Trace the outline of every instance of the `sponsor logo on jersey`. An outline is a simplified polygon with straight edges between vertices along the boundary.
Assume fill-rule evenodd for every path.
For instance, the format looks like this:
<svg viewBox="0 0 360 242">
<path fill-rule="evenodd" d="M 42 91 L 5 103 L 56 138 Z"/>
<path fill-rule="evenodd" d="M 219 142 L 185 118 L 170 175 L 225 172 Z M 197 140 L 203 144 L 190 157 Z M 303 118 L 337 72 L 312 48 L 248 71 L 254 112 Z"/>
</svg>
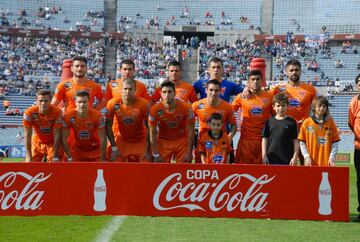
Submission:
<svg viewBox="0 0 360 242">
<path fill-rule="evenodd" d="M 166 124 L 168 128 L 174 128 L 178 126 L 177 122 L 173 121 L 167 121 Z"/>
<path fill-rule="evenodd" d="M 252 108 L 251 106 L 250 112 L 252 116 L 261 116 L 263 114 L 263 110 L 262 107 L 258 106 L 253 106 Z"/>
<path fill-rule="evenodd" d="M 320 145 L 325 145 L 326 143 L 326 137 L 322 137 L 321 136 L 317 137 L 317 143 Z"/>
<path fill-rule="evenodd" d="M 301 103 L 298 99 L 296 99 L 290 98 L 289 101 L 289 108 L 299 108 Z"/>
<path fill-rule="evenodd" d="M 50 134 L 51 132 L 51 128 L 47 126 L 43 126 L 39 128 L 40 133 L 43 134 Z"/>
<path fill-rule="evenodd" d="M 264 106 L 267 106 L 269 103 L 269 99 L 267 98 L 261 98 L 260 100 Z"/>
<path fill-rule="evenodd" d="M 205 148 L 208 149 L 212 149 L 213 148 L 213 144 L 212 141 L 206 141 L 205 144 Z"/>
<path fill-rule="evenodd" d="M 133 125 L 135 122 L 135 120 L 133 116 L 124 116 L 123 119 L 123 124 L 126 125 Z"/>
<path fill-rule="evenodd" d="M 118 86 L 118 83 L 116 82 L 112 82 L 111 84 L 111 88 L 112 86 L 113 88 Z"/>
<path fill-rule="evenodd" d="M 224 96 L 226 89 L 226 87 L 222 87 L 221 90 L 221 96 Z"/>
<path fill-rule="evenodd" d="M 90 138 L 90 134 L 88 130 L 80 130 L 78 134 L 80 139 L 89 139 Z"/>
<path fill-rule="evenodd" d="M 224 158 L 221 153 L 215 153 L 212 158 L 212 161 L 215 163 L 221 163 L 224 159 Z"/>
</svg>

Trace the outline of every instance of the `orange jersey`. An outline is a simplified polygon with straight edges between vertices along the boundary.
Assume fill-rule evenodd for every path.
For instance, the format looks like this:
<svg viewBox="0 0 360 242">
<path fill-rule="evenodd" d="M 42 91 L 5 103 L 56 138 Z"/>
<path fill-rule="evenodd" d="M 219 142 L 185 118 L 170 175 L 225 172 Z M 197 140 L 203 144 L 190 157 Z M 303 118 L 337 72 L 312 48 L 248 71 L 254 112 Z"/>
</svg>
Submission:
<svg viewBox="0 0 360 242">
<path fill-rule="evenodd" d="M 275 95 L 280 92 L 285 92 L 288 96 L 289 100 L 289 104 L 287 114 L 296 120 L 300 125 L 310 114 L 311 104 L 314 97 L 316 97 L 316 89 L 311 85 L 302 82 L 299 86 L 295 86 L 293 87 L 288 84 L 281 86 L 277 86 L 271 89 L 270 92 Z"/>
<path fill-rule="evenodd" d="M 176 94 L 176 98 L 181 100 L 185 102 L 189 102 L 194 103 L 192 102 L 198 101 L 198 99 L 194 89 L 193 86 L 183 81 L 180 80 L 176 82 L 176 89 L 175 87 Z M 151 100 L 154 102 L 158 102 L 161 98 L 161 93 L 160 88 L 156 88 L 156 89 L 151 97 Z"/>
<path fill-rule="evenodd" d="M 65 112 L 64 117 L 64 128 L 68 128 L 72 130 L 74 134 L 74 139 L 72 144 L 78 147 L 79 149 L 84 151 L 89 150 L 93 150 L 98 148 L 100 143 L 98 135 L 98 129 L 103 129 L 105 126 L 105 122 L 103 116 L 96 110 L 90 107 L 87 117 L 83 118 L 78 117 L 77 112 L 75 109 Z"/>
<path fill-rule="evenodd" d="M 87 81 L 83 84 L 79 84 L 75 82 L 72 78 L 68 79 L 60 82 L 56 88 L 54 97 L 58 100 L 63 100 L 65 103 L 66 111 L 76 108 L 74 99 L 77 91 L 83 90 L 87 91 L 90 95 L 89 103 L 89 107 L 92 107 L 95 97 L 99 102 L 101 101 L 103 97 L 103 93 L 100 85 L 91 80 L 85 80 Z"/>
<path fill-rule="evenodd" d="M 351 100 L 348 111 L 348 122 L 350 129 L 354 132 L 355 138 L 355 147 L 356 149 L 360 149 L 360 100 L 358 99 L 359 95 L 355 95 Z"/>
<path fill-rule="evenodd" d="M 198 151 L 200 152 L 198 153 L 205 153 L 206 157 L 206 164 L 212 164 L 225 163 L 230 162 L 226 160 L 228 155 L 232 150 L 232 146 L 231 148 L 230 140 L 226 133 L 222 132 L 219 138 L 213 138 L 209 130 L 209 132 L 204 133 L 200 138 Z"/>
<path fill-rule="evenodd" d="M 23 117 L 23 126 L 26 128 L 33 128 L 34 131 L 33 136 L 34 140 L 40 142 L 45 143 L 54 142 L 54 128 L 62 128 L 62 114 L 61 109 L 54 105 L 50 104 L 49 109 L 47 114 L 43 114 L 39 113 L 38 106 L 34 106 L 29 108 L 24 112 Z"/>
<path fill-rule="evenodd" d="M 121 98 L 114 98 L 109 101 L 106 108 L 106 117 L 111 120 L 115 118 L 117 119 L 117 123 L 120 134 L 127 142 L 134 142 L 138 141 L 142 139 L 146 136 L 146 132 L 145 121 L 147 121 L 149 108 L 148 107 L 148 101 L 140 97 L 136 97 L 135 102 L 128 106 L 122 103 Z"/>
<path fill-rule="evenodd" d="M 208 120 L 209 122 L 210 116 L 214 113 L 220 113 L 222 116 L 223 124 L 222 131 L 226 133 L 226 124 L 228 123 L 231 125 L 236 125 L 236 121 L 232 108 L 230 104 L 220 99 L 220 103 L 216 106 L 211 106 L 207 103 L 207 99 L 205 98 L 204 98 L 192 104 L 192 108 L 199 120 L 199 137 L 210 129 L 208 125 Z"/>
<path fill-rule="evenodd" d="M 241 134 L 241 138 L 250 139 L 262 139 L 262 131 L 265 123 L 267 119 L 271 118 L 272 98 L 272 94 L 268 92 L 262 91 L 257 95 L 252 95 L 247 99 L 242 99 L 240 93 L 236 96 L 232 104 L 233 110 L 236 111 L 241 109 L 242 123 L 240 128 Z"/>
<path fill-rule="evenodd" d="M 299 141 L 302 141 L 306 143 L 306 146 L 312 160 L 312 166 L 328 166 L 328 162 L 332 147 L 332 143 L 338 142 L 340 140 L 337 128 L 332 118 L 330 118 L 322 124 L 318 124 L 314 121 L 312 117 L 310 117 L 305 120 L 301 126 L 298 137 Z"/>
<path fill-rule="evenodd" d="M 118 80 L 113 80 L 108 83 L 106 87 L 106 89 L 105 96 L 107 100 L 109 100 L 113 98 L 121 98 L 122 80 L 123 79 L 116 79 Z M 135 95 L 139 97 L 141 97 L 147 100 L 150 100 L 150 96 L 148 95 L 146 86 L 141 82 L 137 80 L 136 81 L 136 91 Z"/>
<path fill-rule="evenodd" d="M 194 123 L 195 117 L 190 105 L 182 101 L 175 99 L 176 107 L 174 111 L 170 113 L 166 111 L 163 103 L 156 104 L 151 108 L 149 118 L 149 125 L 156 127 L 158 124 L 159 130 L 159 138 L 172 140 L 187 137 L 187 133 L 186 126 Z"/>
</svg>

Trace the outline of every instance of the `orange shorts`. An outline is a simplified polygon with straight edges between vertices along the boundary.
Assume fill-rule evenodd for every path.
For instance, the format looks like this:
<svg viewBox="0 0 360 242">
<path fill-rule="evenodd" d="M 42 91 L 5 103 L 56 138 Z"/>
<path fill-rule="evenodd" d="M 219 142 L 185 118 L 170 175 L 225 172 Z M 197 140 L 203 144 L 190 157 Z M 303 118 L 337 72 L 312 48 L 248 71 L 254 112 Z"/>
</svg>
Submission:
<svg viewBox="0 0 360 242">
<path fill-rule="evenodd" d="M 180 138 L 175 140 L 171 140 L 158 138 L 157 140 L 159 155 L 163 158 L 165 163 L 170 163 L 173 157 L 176 161 L 176 163 L 183 163 L 187 154 L 188 150 L 188 138 Z"/>
<path fill-rule="evenodd" d="M 54 153 L 54 144 L 53 142 L 47 143 L 42 143 L 37 140 L 32 140 L 31 148 L 32 156 L 31 160 L 35 162 L 39 162 L 43 161 L 44 157 L 46 157 L 47 162 L 51 162 L 53 161 Z M 60 161 L 61 161 L 62 155 L 63 153 L 61 148 L 60 147 L 59 154 Z"/>
<path fill-rule="evenodd" d="M 262 140 L 254 140 L 244 139 L 240 138 L 238 143 L 236 152 L 235 163 L 240 164 L 262 164 L 262 151 L 261 144 Z"/>
<path fill-rule="evenodd" d="M 85 162 L 100 162 L 100 147 L 93 150 L 80 150 L 76 145 L 72 145 L 70 148 L 71 156 L 72 154 L 73 161 L 80 162 L 84 161 Z"/>
<path fill-rule="evenodd" d="M 119 150 L 121 154 L 121 157 L 119 157 L 114 161 L 123 162 L 140 162 L 144 161 L 146 149 L 146 137 L 145 137 L 140 140 L 136 142 L 127 142 L 120 136 L 119 136 L 115 138 L 116 145 Z M 108 151 L 108 157 L 110 157 L 111 151 L 111 146 L 109 143 L 107 153 Z"/>
</svg>

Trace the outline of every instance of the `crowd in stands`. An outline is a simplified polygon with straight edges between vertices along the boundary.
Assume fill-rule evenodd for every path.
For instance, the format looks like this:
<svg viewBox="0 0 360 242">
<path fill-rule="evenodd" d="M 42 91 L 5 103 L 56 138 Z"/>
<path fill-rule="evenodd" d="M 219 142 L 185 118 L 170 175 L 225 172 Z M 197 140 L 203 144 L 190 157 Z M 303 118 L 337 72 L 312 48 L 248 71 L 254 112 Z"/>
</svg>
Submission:
<svg viewBox="0 0 360 242">
<path fill-rule="evenodd" d="M 165 43 L 163 44 L 151 41 L 146 38 L 140 38 L 133 39 L 129 37 L 122 41 L 117 43 L 117 65 L 119 66 L 120 62 L 124 59 L 130 59 L 134 60 L 135 66 L 136 71 L 137 69 L 137 77 L 145 79 L 156 79 L 160 78 L 165 77 L 165 71 L 167 62 L 176 58 L 177 56 L 177 50 L 171 42 Z"/>
<path fill-rule="evenodd" d="M 96 80 L 104 79 L 105 75 L 103 70 L 104 54 L 104 40 L 100 40 L 92 42 L 88 39 L 70 39 L 15 37 L 2 35 L 0 38 L 0 70 L 3 70 L 0 74 L 0 85 L 4 87 L 6 91 L 17 89 L 21 93 L 25 95 L 30 94 L 26 91 L 22 92 L 21 89 L 26 89 L 34 94 L 36 89 L 42 88 L 46 83 L 32 81 L 24 82 L 24 76 L 28 75 L 39 76 L 49 75 L 56 76 L 60 76 L 63 60 L 71 58 L 77 55 L 84 55 L 89 61 L 88 65 L 89 69 L 88 76 Z"/>
<path fill-rule="evenodd" d="M 204 42 L 205 41 L 200 42 L 200 76 L 205 77 L 206 75 L 207 63 L 209 59 L 213 56 L 217 56 L 223 60 L 224 69 L 227 80 L 238 81 L 246 80 L 249 66 L 252 57 L 257 57 L 263 54 L 259 45 L 255 42 L 250 42 L 246 39 L 239 39 L 232 44 L 228 43 L 221 44 L 210 41 Z"/>
<path fill-rule="evenodd" d="M 12 12 L 8 9 L 0 8 L 0 27 L 22 28 L 25 29 L 29 28 L 33 29 L 50 30 L 58 30 L 63 28 L 59 28 L 56 21 L 52 22 L 53 15 L 57 15 L 63 18 L 63 23 L 70 25 L 66 30 L 73 30 L 85 32 L 95 31 L 99 29 L 94 27 L 98 27 L 97 19 L 105 17 L 105 11 L 88 10 L 85 12 L 82 21 L 71 22 L 69 18 L 63 11 L 62 6 L 53 5 L 39 6 L 36 13 L 32 15 L 25 9 L 18 9 L 16 13 Z M 103 29 L 103 26 L 100 26 L 100 29 Z"/>
</svg>

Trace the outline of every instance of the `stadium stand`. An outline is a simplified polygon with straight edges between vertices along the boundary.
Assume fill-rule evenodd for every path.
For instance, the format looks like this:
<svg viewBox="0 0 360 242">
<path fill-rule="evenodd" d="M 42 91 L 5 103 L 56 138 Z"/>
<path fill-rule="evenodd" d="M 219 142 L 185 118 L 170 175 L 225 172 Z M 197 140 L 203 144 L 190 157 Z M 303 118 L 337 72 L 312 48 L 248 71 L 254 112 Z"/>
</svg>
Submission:
<svg viewBox="0 0 360 242">
<path fill-rule="evenodd" d="M 11 1 L 0 1 L 0 15 L 1 17 L 0 26 L 7 27 L 13 27 L 33 29 L 73 30 L 88 32 L 91 31 L 102 31 L 104 26 L 104 5 L 103 1 L 93 0 L 82 1 L 81 4 L 74 4 L 74 2 L 70 0 L 54 1 L 47 1 L 29 0 L 25 1 L 19 0 L 15 0 Z"/>
<path fill-rule="evenodd" d="M 283 34 L 288 32 L 292 32 L 295 34 L 317 34 L 321 33 L 324 26 L 326 27 L 326 31 L 333 33 L 360 33 L 360 25 L 359 21 L 353 21 L 358 19 L 358 14 L 360 10 L 360 5 L 358 1 L 354 0 L 341 1 L 321 0 L 314 1 L 310 0 L 298 1 L 274 0 L 273 29 L 273 34 Z"/>
<path fill-rule="evenodd" d="M 208 0 L 202 1 L 167 1 L 163 0 L 157 1 L 123 0 L 119 0 L 117 10 L 117 20 L 119 24 L 119 28 L 122 32 L 134 27 L 151 28 L 161 28 L 166 25 L 215 25 L 217 29 L 249 29 L 251 25 L 254 28 L 261 26 L 261 7 L 264 0 L 244 0 L 240 2 L 235 0 L 228 0 L 226 4 L 215 1 Z"/>
</svg>

